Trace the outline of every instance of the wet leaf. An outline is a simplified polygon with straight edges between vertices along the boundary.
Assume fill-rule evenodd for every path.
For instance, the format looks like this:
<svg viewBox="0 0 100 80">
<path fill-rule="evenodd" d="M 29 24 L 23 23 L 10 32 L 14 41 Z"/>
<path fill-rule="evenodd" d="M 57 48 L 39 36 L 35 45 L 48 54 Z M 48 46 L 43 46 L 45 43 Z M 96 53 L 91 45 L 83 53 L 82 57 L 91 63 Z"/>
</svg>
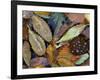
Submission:
<svg viewBox="0 0 100 80">
<path fill-rule="evenodd" d="M 79 60 L 77 60 L 75 64 L 77 65 L 81 65 L 83 63 L 89 58 L 89 54 L 87 53 L 82 55 L 81 55 Z"/>
<path fill-rule="evenodd" d="M 45 40 L 48 42 L 50 42 L 52 39 L 52 34 L 50 29 L 48 25 L 43 19 L 38 16 L 34 15 L 33 17 L 32 15 L 32 22 L 34 30 Z"/>
<path fill-rule="evenodd" d="M 28 67 L 30 66 L 31 55 L 30 46 L 28 42 L 26 41 L 24 41 L 22 53 L 23 53 L 23 58 Z"/>
<path fill-rule="evenodd" d="M 74 26 L 67 31 L 61 38 L 61 39 L 56 42 L 59 43 L 65 41 L 71 40 L 76 37 L 84 30 L 87 25 L 83 24 L 79 24 L 79 25 Z"/>
<path fill-rule="evenodd" d="M 39 56 L 41 56 L 45 54 L 45 49 L 46 49 L 44 41 L 41 37 L 34 32 L 29 29 L 29 41 L 34 52 Z"/>
</svg>

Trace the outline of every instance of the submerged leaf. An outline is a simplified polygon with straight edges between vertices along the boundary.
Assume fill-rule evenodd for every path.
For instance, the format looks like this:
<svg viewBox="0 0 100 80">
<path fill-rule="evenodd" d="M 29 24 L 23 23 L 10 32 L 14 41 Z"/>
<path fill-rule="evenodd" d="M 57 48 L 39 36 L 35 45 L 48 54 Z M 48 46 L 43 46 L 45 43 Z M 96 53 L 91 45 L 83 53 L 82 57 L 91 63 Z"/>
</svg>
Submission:
<svg viewBox="0 0 100 80">
<path fill-rule="evenodd" d="M 45 49 L 46 49 L 44 41 L 41 37 L 29 29 L 29 41 L 34 52 L 39 56 L 41 56 L 45 54 Z"/>
<path fill-rule="evenodd" d="M 26 41 L 24 41 L 22 53 L 23 53 L 23 58 L 28 67 L 30 66 L 31 55 L 30 46 L 28 42 Z"/>
<path fill-rule="evenodd" d="M 52 39 L 52 34 L 48 25 L 41 17 L 35 15 L 33 16 L 32 17 L 32 22 L 34 30 L 45 40 L 48 42 L 50 42 Z"/>
<path fill-rule="evenodd" d="M 67 31 L 64 35 L 64 37 L 63 35 L 59 41 L 56 42 L 59 43 L 65 41 L 71 40 L 76 37 L 84 30 L 87 25 L 83 24 L 79 24 L 79 25 L 74 26 Z"/>
<path fill-rule="evenodd" d="M 89 54 L 87 53 L 82 55 L 81 55 L 79 60 L 77 60 L 75 64 L 77 65 L 81 65 L 83 63 L 89 58 Z"/>
</svg>

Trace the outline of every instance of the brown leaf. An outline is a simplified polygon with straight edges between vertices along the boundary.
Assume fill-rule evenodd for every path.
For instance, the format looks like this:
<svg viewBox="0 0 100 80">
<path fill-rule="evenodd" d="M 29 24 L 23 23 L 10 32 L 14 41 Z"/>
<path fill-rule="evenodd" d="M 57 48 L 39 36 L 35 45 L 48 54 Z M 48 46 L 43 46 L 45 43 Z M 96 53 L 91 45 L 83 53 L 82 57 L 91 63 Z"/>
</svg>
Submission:
<svg viewBox="0 0 100 80">
<path fill-rule="evenodd" d="M 28 42 L 26 41 L 24 41 L 22 53 L 23 53 L 23 58 L 28 67 L 30 66 L 31 55 L 30 46 Z"/>
<path fill-rule="evenodd" d="M 39 56 L 41 56 L 45 54 L 46 47 L 43 39 L 38 35 L 34 32 L 29 29 L 29 41 L 31 45 L 31 46 L 35 53 Z"/>
</svg>

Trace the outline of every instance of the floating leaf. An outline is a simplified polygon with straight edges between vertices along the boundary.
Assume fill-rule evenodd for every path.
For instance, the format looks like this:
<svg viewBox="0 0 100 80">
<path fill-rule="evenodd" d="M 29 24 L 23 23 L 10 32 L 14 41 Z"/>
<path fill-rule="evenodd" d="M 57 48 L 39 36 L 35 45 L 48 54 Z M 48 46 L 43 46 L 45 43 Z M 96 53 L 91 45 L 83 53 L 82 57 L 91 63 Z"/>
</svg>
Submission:
<svg viewBox="0 0 100 80">
<path fill-rule="evenodd" d="M 79 25 L 74 26 L 67 31 L 64 35 L 64 37 L 63 35 L 59 41 L 56 42 L 59 43 L 65 41 L 71 40 L 76 37 L 84 30 L 87 25 L 83 24 L 79 24 Z"/>
<path fill-rule="evenodd" d="M 50 42 L 52 39 L 52 34 L 48 25 L 43 19 L 38 16 L 34 15 L 33 17 L 32 15 L 32 22 L 34 30 L 45 40 L 48 42 Z"/>
<path fill-rule="evenodd" d="M 29 29 L 29 41 L 31 45 L 31 46 L 35 53 L 39 56 L 41 56 L 45 54 L 45 49 L 46 49 L 44 41 L 41 37 Z"/>
<path fill-rule="evenodd" d="M 31 55 L 30 46 L 28 42 L 26 41 L 24 41 L 22 53 L 23 53 L 23 58 L 28 67 L 30 66 Z"/>
<path fill-rule="evenodd" d="M 83 63 L 89 58 L 89 54 L 87 53 L 82 55 L 81 55 L 79 60 L 77 60 L 75 64 L 77 65 L 81 65 Z"/>
</svg>

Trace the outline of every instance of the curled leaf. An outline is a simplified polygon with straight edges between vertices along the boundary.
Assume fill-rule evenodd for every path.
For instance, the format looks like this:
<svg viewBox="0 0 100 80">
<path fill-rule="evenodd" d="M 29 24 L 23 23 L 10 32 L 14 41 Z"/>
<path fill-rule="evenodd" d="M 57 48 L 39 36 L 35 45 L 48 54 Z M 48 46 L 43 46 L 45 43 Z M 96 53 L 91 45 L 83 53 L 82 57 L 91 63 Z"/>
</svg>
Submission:
<svg viewBox="0 0 100 80">
<path fill-rule="evenodd" d="M 67 31 L 61 38 L 61 39 L 56 42 L 59 43 L 65 41 L 71 40 L 76 37 L 84 30 L 87 25 L 83 24 L 79 24 L 79 25 L 74 26 Z"/>
<path fill-rule="evenodd" d="M 41 56 L 45 54 L 45 49 L 46 49 L 44 41 L 41 37 L 29 29 L 29 41 L 34 52 L 39 56 Z"/>
<path fill-rule="evenodd" d="M 52 34 L 48 25 L 41 17 L 35 15 L 33 16 L 32 17 L 32 22 L 34 30 L 45 40 L 48 42 L 50 42 L 52 39 Z"/>
<path fill-rule="evenodd" d="M 23 53 L 23 58 L 28 67 L 30 66 L 31 56 L 30 46 L 28 42 L 26 41 L 24 41 L 22 53 Z"/>
<path fill-rule="evenodd" d="M 89 54 L 87 53 L 82 55 L 81 54 L 79 61 L 78 59 L 75 63 L 76 65 L 80 65 L 86 61 L 89 57 Z"/>
</svg>

